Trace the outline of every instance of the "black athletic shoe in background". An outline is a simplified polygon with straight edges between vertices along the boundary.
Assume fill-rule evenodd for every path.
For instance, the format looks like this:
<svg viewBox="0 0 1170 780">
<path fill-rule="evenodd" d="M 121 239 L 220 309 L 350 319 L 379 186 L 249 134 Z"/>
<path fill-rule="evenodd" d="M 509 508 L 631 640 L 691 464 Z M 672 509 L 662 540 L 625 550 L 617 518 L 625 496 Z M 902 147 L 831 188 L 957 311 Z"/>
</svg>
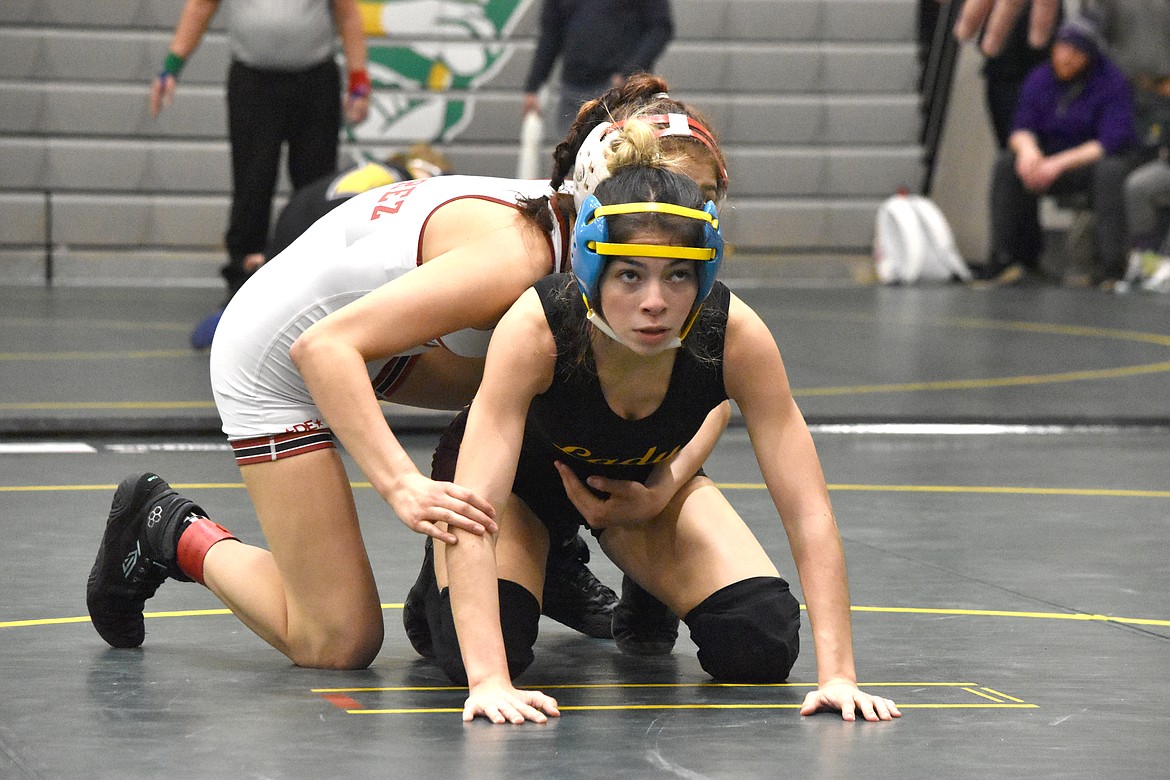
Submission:
<svg viewBox="0 0 1170 780">
<path fill-rule="evenodd" d="M 612 615 L 618 600 L 614 591 L 599 581 L 586 565 L 589 560 L 589 549 L 584 539 L 576 535 L 570 542 L 556 550 L 549 550 L 542 602 L 542 614 L 570 628 L 592 637 L 608 639 L 612 637 Z"/>
<path fill-rule="evenodd" d="M 93 625 L 105 641 L 117 648 L 139 647 L 144 639 L 144 604 L 168 577 L 191 581 L 179 568 L 175 556 L 178 537 L 192 510 L 201 511 L 191 502 L 181 497 L 158 475 L 148 473 L 125 478 L 116 490 L 99 550 L 87 582 L 86 601 Z"/>
<path fill-rule="evenodd" d="M 678 635 L 679 618 L 670 611 L 663 603 L 643 589 L 627 575 L 623 575 L 621 600 L 613 611 L 612 630 L 616 644 L 622 652 L 635 655 L 666 655 L 672 651 Z"/>
<path fill-rule="evenodd" d="M 405 632 L 412 646 L 419 655 L 431 659 L 435 658 L 432 637 L 426 615 L 426 595 L 430 589 L 437 590 L 437 583 L 434 570 L 433 539 L 428 536 L 425 541 L 423 562 L 418 576 L 409 591 L 405 600 L 402 613 Z"/>
</svg>

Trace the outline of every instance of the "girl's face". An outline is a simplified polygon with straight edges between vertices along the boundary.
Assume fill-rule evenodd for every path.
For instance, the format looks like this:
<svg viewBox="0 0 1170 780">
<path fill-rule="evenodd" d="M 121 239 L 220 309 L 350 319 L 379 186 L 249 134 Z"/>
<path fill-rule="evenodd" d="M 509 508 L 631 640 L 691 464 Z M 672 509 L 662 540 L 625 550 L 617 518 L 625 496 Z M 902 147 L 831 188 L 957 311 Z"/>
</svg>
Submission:
<svg viewBox="0 0 1170 780">
<path fill-rule="evenodd" d="M 670 164 L 670 169 L 693 180 L 698 184 L 704 195 L 709 200 L 718 203 L 719 164 L 712 153 L 696 144 L 687 144 L 687 156 L 682 156 Z"/>
<path fill-rule="evenodd" d="M 600 289 L 603 316 L 620 340 L 635 353 L 649 355 L 658 353 L 664 345 L 679 336 L 694 304 L 698 289 L 696 261 L 649 257 L 615 257 L 607 266 L 601 280 Z M 629 243 L 680 245 L 670 235 L 654 228 L 636 232 L 625 240 Z"/>
</svg>

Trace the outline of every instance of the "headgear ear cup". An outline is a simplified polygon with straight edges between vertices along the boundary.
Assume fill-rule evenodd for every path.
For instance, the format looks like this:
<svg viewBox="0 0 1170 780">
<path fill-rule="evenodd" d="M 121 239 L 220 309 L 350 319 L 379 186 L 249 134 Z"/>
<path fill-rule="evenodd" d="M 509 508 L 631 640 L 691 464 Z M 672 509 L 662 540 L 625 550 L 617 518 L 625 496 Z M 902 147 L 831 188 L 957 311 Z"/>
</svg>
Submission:
<svg viewBox="0 0 1170 780">
<path fill-rule="evenodd" d="M 609 177 L 610 174 L 606 152 L 612 139 L 608 141 L 604 138 L 615 125 L 609 122 L 604 122 L 597 125 L 586 137 L 579 148 L 575 160 L 573 198 L 579 214 L 583 210 L 585 199 L 592 194 L 600 182 Z"/>
<path fill-rule="evenodd" d="M 715 255 L 712 260 L 698 263 L 699 290 L 696 300 L 696 306 L 706 299 L 713 287 L 723 259 L 724 249 L 724 242 L 718 218 L 715 202 L 708 200 L 702 210 L 711 216 L 712 220 L 704 225 L 703 232 L 703 248 L 710 248 L 715 250 Z"/>
<path fill-rule="evenodd" d="M 595 195 L 589 195 L 584 201 L 577 218 L 571 250 L 571 267 L 587 304 L 591 310 L 599 298 L 600 279 L 605 265 L 605 258 L 589 247 L 593 244 L 608 242 L 608 226 L 605 217 L 594 218 L 595 211 L 602 205 Z"/>
</svg>

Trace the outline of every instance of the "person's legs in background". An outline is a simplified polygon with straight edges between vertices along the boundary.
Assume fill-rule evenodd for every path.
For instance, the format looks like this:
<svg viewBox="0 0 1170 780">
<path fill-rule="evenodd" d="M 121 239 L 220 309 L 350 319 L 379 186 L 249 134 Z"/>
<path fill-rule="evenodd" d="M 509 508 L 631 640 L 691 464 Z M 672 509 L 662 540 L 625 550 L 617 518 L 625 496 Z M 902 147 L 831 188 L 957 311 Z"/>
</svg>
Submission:
<svg viewBox="0 0 1170 780">
<path fill-rule="evenodd" d="M 280 75 L 256 70 L 233 60 L 229 70 L 227 91 L 229 136 L 231 149 L 233 186 L 231 209 L 225 241 L 229 261 L 220 271 L 228 285 L 228 299 L 236 292 L 250 274 L 245 265 L 249 256 L 258 255 L 262 258 L 267 244 L 272 201 L 277 179 L 283 135 L 283 122 L 280 116 L 279 100 L 274 99 L 275 81 Z"/>
<path fill-rule="evenodd" d="M 985 83 L 985 96 L 988 113 L 998 149 L 1002 151 L 1007 148 L 1007 142 L 1012 130 L 1012 122 L 1020 90 L 1020 81 L 1013 79 L 1003 79 L 988 77 Z"/>
<path fill-rule="evenodd" d="M 1094 230 L 1097 266 L 1094 281 L 1098 283 L 1113 284 L 1122 279 L 1125 273 L 1128 249 L 1126 222 L 1127 217 L 1124 205 L 1125 181 L 1131 165 L 1125 156 L 1107 155 L 1092 165 L 1090 190 L 1095 219 Z"/>
<path fill-rule="evenodd" d="M 340 74 L 337 64 L 331 59 L 293 77 L 294 87 L 291 94 L 282 95 L 282 100 L 286 101 L 284 135 L 288 142 L 288 168 L 292 188 L 296 190 L 336 171 L 338 167 L 338 151 L 342 117 L 340 96 L 341 91 Z"/>
<path fill-rule="evenodd" d="M 1132 284 L 1139 283 L 1144 290 L 1170 293 L 1170 165 L 1164 157 L 1142 164 L 1127 176 L 1125 183 L 1125 197 L 1130 253 L 1125 279 Z"/>
<path fill-rule="evenodd" d="M 576 118 L 578 112 L 582 104 L 598 97 L 607 91 L 611 85 L 607 82 L 588 85 L 574 85 L 561 82 L 554 133 L 553 137 L 560 138 L 566 137 Z"/>
<path fill-rule="evenodd" d="M 1160 159 L 1145 164 L 1132 171 L 1125 179 L 1125 206 L 1129 231 L 1130 247 L 1137 249 L 1156 249 L 1165 230 L 1164 217 L 1170 198 L 1170 163 Z"/>
<path fill-rule="evenodd" d="M 1003 277 L 1004 281 L 1014 281 L 1027 272 L 1038 273 L 1043 242 L 1038 213 L 1038 197 L 1026 189 L 1015 171 L 1015 154 L 1006 150 L 998 156 L 994 165 L 990 193 L 990 256 L 984 275 L 988 277 Z"/>
</svg>

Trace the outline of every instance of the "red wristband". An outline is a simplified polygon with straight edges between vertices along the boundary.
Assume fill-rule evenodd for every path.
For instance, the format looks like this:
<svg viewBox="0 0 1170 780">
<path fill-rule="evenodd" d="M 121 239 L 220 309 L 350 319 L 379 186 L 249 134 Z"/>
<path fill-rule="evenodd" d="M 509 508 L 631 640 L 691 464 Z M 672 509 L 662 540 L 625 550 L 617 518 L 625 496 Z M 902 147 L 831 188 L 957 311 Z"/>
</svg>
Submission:
<svg viewBox="0 0 1170 780">
<path fill-rule="evenodd" d="M 349 73 L 348 80 L 348 95 L 360 98 L 369 96 L 372 88 L 371 82 L 367 70 L 357 70 Z"/>
</svg>

